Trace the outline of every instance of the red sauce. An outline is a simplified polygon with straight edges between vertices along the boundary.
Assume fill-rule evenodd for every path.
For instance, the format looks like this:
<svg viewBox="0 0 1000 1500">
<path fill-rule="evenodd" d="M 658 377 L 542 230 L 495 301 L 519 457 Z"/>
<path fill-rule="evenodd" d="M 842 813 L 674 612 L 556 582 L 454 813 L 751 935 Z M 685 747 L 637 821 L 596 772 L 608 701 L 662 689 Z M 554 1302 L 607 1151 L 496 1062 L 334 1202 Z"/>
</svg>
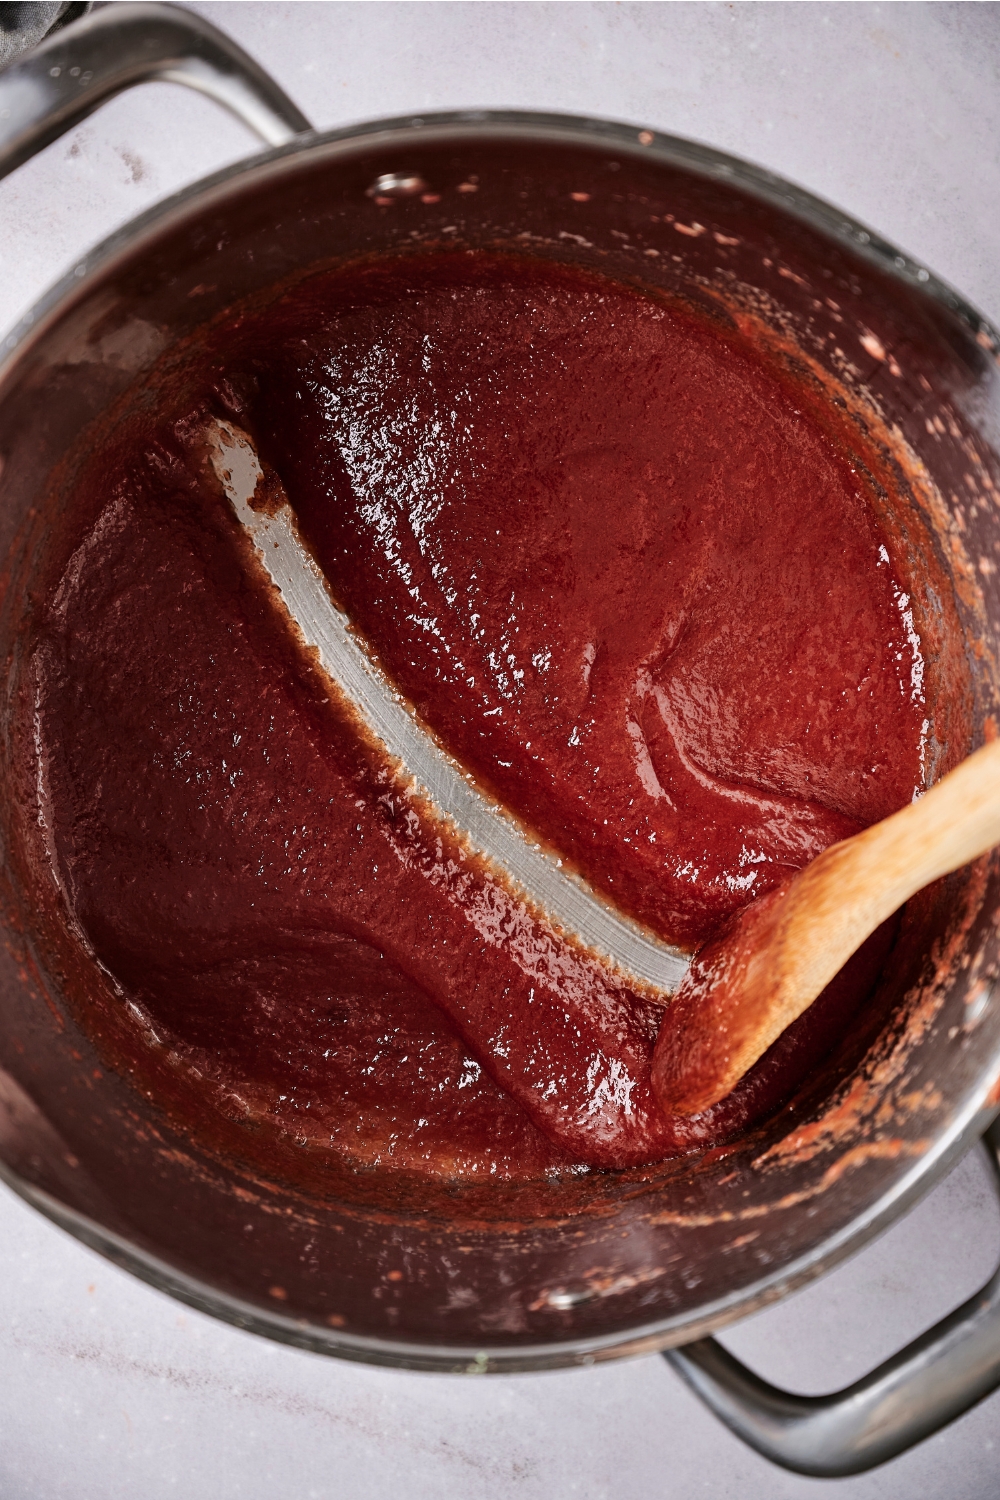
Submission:
<svg viewBox="0 0 1000 1500">
<path fill-rule="evenodd" d="M 205 411 L 236 412 L 278 472 L 333 590 L 399 687 L 451 751 L 529 825 L 626 910 L 682 946 L 696 947 L 733 911 L 828 846 L 907 802 L 923 780 L 923 662 L 900 563 L 866 482 L 791 384 L 737 337 L 676 306 L 579 271 L 501 256 L 440 254 L 323 275 L 217 329 L 192 356 L 183 411 L 137 421 L 100 455 L 81 486 L 81 509 L 94 515 L 40 621 L 34 663 L 44 813 L 52 858 L 81 932 L 143 1024 L 226 1110 L 364 1165 L 408 1167 L 446 1177 L 528 1178 L 556 1171 L 647 1162 L 731 1135 L 775 1107 L 839 1037 L 876 976 L 890 937 L 881 933 L 724 1103 L 693 1122 L 663 1116 L 649 1086 L 650 1055 L 662 1014 L 567 947 L 416 815 L 295 646 L 250 565 L 248 544 L 209 480 L 196 435 Z"/>
</svg>

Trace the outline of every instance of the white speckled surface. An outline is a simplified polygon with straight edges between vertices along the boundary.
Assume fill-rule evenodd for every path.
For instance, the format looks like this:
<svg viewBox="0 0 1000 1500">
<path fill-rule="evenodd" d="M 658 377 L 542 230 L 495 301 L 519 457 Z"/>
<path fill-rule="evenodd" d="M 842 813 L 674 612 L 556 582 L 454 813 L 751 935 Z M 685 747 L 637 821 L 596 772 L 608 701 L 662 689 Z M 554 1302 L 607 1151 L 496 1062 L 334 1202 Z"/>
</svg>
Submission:
<svg viewBox="0 0 1000 1500">
<path fill-rule="evenodd" d="M 988 1500 L 1000 1493 L 1000 1395 L 876 1475 L 824 1484 L 777 1472 L 720 1429 L 657 1357 L 577 1372 L 485 1380 L 401 1374 L 339 1364 L 257 1340 L 181 1308 L 101 1261 L 3 1192 L 0 1199 L 0 1500 L 154 1500 L 181 1494 L 188 1500 L 453 1500 L 470 1495 L 529 1500 L 685 1500 L 698 1495 L 783 1500 L 826 1493 L 844 1500 Z M 513 105 L 605 114 L 694 136 L 765 163 L 850 209 L 954 283 L 995 320 L 1000 320 L 1000 10 L 998 5 L 828 4 L 234 3 L 193 6 L 234 33 L 321 127 L 381 114 L 465 106 Z M 1000 1221 L 979 1157 L 972 1155 L 903 1223 L 831 1277 L 727 1333 L 729 1346 L 772 1379 L 805 1391 L 846 1383 L 970 1293 L 994 1268 Z M 97 239 L 164 194 L 254 148 L 249 135 L 206 101 L 165 84 L 124 95 L 0 185 L 0 329 L 12 323 L 39 293 Z"/>
</svg>

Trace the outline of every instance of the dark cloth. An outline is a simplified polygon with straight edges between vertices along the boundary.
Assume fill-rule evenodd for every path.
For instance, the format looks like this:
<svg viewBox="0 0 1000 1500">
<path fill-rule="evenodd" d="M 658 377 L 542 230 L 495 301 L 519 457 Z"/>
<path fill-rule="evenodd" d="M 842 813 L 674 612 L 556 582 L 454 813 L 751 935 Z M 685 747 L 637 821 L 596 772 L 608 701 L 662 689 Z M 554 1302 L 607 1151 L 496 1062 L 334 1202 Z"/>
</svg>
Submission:
<svg viewBox="0 0 1000 1500">
<path fill-rule="evenodd" d="M 0 69 L 6 67 L 22 53 L 37 45 L 49 32 L 76 19 L 90 9 L 89 4 L 59 2 L 43 3 L 39 0 L 15 0 L 15 3 L 0 3 Z"/>
</svg>

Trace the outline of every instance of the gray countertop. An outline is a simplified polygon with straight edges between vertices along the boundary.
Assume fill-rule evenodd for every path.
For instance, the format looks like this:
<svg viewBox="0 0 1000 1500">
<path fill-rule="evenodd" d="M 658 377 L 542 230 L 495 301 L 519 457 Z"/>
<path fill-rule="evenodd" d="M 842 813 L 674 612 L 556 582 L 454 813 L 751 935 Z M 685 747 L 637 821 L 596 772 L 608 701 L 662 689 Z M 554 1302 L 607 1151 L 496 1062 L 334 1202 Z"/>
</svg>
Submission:
<svg viewBox="0 0 1000 1500">
<path fill-rule="evenodd" d="M 720 1428 L 657 1357 L 559 1374 L 482 1379 L 403 1374 L 347 1365 L 270 1344 L 197 1315 L 124 1275 L 0 1191 L 0 1497 L 4 1500 L 154 1500 L 181 1494 L 188 1500 L 453 1500 L 470 1495 L 529 1500 L 720 1497 L 777 1500 L 826 1492 L 846 1500 L 991 1500 L 1000 1490 L 1000 1394 L 906 1457 L 867 1477 L 824 1483 L 777 1472 Z M 242 3 L 193 5 L 256 54 L 319 127 L 385 114 L 465 106 L 518 106 L 607 115 L 696 137 L 761 162 L 849 209 L 948 279 L 997 322 L 1000 318 L 1000 6 L 983 4 Z M 906 1219 L 845 1267 L 724 1335 L 729 1347 L 771 1379 L 805 1392 L 841 1387 L 971 1293 L 995 1266 L 1000 1220 L 982 1163 L 974 1152 Z M 96 240 L 166 193 L 255 148 L 244 130 L 202 98 L 160 83 L 119 98 L 0 185 L 0 325 L 7 326 Z"/>
</svg>

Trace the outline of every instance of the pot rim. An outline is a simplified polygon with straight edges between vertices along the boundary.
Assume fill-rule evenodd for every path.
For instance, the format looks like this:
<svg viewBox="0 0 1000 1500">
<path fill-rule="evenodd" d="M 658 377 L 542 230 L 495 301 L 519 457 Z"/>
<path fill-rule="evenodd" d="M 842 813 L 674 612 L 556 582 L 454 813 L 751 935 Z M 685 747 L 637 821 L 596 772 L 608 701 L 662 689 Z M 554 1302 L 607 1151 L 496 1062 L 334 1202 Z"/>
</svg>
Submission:
<svg viewBox="0 0 1000 1500">
<path fill-rule="evenodd" d="M 163 232 L 179 226 L 196 210 L 221 202 L 242 181 L 269 179 L 308 159 L 345 157 L 361 144 L 398 151 L 411 142 L 527 140 L 543 143 L 588 146 L 684 169 L 732 185 L 810 226 L 947 312 L 1000 365 L 1000 333 L 964 296 L 919 262 L 842 210 L 766 168 L 693 140 L 624 123 L 564 114 L 511 110 L 465 110 L 384 118 L 301 135 L 287 144 L 244 157 L 166 197 L 104 238 L 43 294 L 0 341 L 0 394 L 18 362 L 114 265 Z M 1000 1055 L 984 1059 L 977 1085 L 927 1151 L 876 1200 L 819 1245 L 792 1262 L 690 1313 L 593 1338 L 488 1348 L 444 1346 L 357 1335 L 300 1321 L 218 1290 L 135 1245 L 26 1180 L 0 1159 L 0 1180 L 69 1234 L 156 1288 L 223 1321 L 302 1349 L 377 1365 L 444 1373 L 510 1373 L 562 1368 L 655 1351 L 690 1342 L 776 1300 L 825 1272 L 887 1228 L 946 1172 L 998 1113 L 990 1091 L 1000 1066 Z"/>
<path fill-rule="evenodd" d="M 499 140 L 506 135 L 545 142 L 612 147 L 617 153 L 683 168 L 740 187 L 846 247 L 956 317 L 1000 365 L 1000 334 L 988 318 L 957 290 L 919 261 L 837 206 L 784 177 L 746 159 L 692 139 L 619 122 L 565 113 L 512 110 L 462 110 L 379 118 L 322 132 L 308 131 L 284 145 L 243 157 L 166 197 L 106 236 L 48 289 L 15 323 L 0 343 L 0 383 L 19 353 L 43 334 L 57 312 L 65 311 L 118 256 L 137 247 L 154 232 L 169 227 L 171 219 L 180 222 L 200 198 L 206 206 L 236 180 L 253 174 L 278 175 L 284 164 L 311 156 L 346 154 L 350 146 L 384 137 L 386 146 L 398 147 L 415 138 L 431 142 L 452 138 Z"/>
<path fill-rule="evenodd" d="M 0 1159 L 0 1180 L 32 1207 L 83 1244 L 152 1287 L 215 1319 L 297 1349 L 360 1363 L 427 1373 L 470 1375 L 528 1373 L 550 1371 L 655 1353 L 692 1343 L 782 1299 L 833 1268 L 887 1229 L 933 1187 L 983 1134 L 1000 1111 L 988 1097 L 971 1102 L 927 1152 L 883 1196 L 821 1244 L 789 1264 L 691 1313 L 655 1320 L 627 1331 L 534 1344 L 484 1347 L 425 1343 L 357 1334 L 292 1317 L 218 1289 L 135 1244 L 23 1178 Z"/>
</svg>

